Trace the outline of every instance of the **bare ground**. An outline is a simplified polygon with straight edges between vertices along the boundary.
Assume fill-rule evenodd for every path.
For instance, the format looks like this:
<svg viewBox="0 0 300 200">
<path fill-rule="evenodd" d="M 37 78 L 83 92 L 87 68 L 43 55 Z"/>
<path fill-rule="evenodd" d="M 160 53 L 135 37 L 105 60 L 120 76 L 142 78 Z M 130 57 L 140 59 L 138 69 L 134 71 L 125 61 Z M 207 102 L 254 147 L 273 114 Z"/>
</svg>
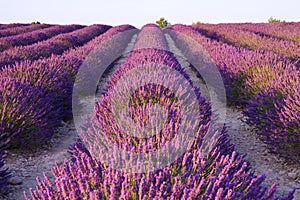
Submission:
<svg viewBox="0 0 300 200">
<path fill-rule="evenodd" d="M 23 192 L 25 191 L 28 193 L 30 188 L 35 189 L 36 183 L 37 185 L 36 178 L 38 175 L 42 180 L 44 171 L 52 179 L 53 177 L 51 171 L 52 167 L 57 163 L 62 163 L 68 159 L 70 155 L 68 152 L 69 147 L 76 141 L 77 135 L 73 121 L 68 121 L 70 122 L 65 123 L 59 128 L 57 130 L 52 139 L 40 148 L 23 150 L 25 149 L 8 150 L 7 155 L 6 161 L 6 165 L 10 170 L 12 172 L 12 176 L 10 180 L 11 184 L 6 188 L 5 195 L 0 198 L 0 199 L 15 200 L 23 200 L 24 198 Z"/>
<path fill-rule="evenodd" d="M 242 114 L 241 110 L 233 108 L 227 108 L 226 122 L 227 126 L 228 133 L 231 141 L 235 146 L 236 151 L 242 154 L 247 154 L 245 160 L 249 162 L 251 167 L 258 175 L 265 174 L 267 175 L 265 183 L 270 186 L 276 181 L 278 182 L 277 186 L 277 190 L 278 194 L 285 194 L 289 191 L 294 187 L 296 187 L 296 191 L 294 197 L 295 200 L 300 200 L 300 165 L 288 165 L 284 160 L 273 154 L 270 154 L 267 149 L 265 144 L 258 139 L 254 129 L 248 126 L 244 121 L 244 117 Z"/>
</svg>

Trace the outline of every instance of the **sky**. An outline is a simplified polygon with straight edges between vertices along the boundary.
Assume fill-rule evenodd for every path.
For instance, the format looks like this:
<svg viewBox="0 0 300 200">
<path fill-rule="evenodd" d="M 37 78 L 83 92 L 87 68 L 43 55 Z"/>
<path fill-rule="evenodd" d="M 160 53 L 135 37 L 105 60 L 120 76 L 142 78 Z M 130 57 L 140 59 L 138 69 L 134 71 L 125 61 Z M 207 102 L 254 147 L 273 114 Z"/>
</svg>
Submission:
<svg viewBox="0 0 300 200">
<path fill-rule="evenodd" d="M 138 28 L 147 23 L 153 23 L 161 17 L 165 18 L 172 24 L 180 23 L 187 24 L 198 21 L 205 23 L 248 22 L 266 22 L 271 16 L 274 18 L 287 21 L 295 21 L 300 22 L 300 0 L 294 0 L 234 0 L 174 0 L 104 0 L 47 0 L 0 0 L 0 23 L 13 23 L 17 22 L 28 23 L 35 21 L 39 21 L 43 23 L 60 24 L 107 24 L 111 25 L 130 24 Z"/>
</svg>

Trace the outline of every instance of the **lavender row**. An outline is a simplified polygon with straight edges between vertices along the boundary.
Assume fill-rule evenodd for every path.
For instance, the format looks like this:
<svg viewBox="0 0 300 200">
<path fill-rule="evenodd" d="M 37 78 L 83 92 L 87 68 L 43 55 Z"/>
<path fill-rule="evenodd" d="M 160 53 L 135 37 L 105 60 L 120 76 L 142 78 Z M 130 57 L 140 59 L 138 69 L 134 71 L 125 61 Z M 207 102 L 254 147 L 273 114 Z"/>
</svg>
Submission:
<svg viewBox="0 0 300 200">
<path fill-rule="evenodd" d="M 20 34 L 19 35 L 6 37 L 0 38 L 0 52 L 1 52 L 15 46 L 24 46 L 36 43 L 37 42 L 48 39 L 59 34 L 75 31 L 76 30 L 84 27 L 85 26 L 77 25 L 68 25 L 62 26 L 58 25 L 56 26 L 51 26 L 51 27 L 40 30 L 33 31 L 28 33 Z"/>
<path fill-rule="evenodd" d="M 280 23 L 263 24 L 265 23 L 257 24 L 248 23 L 242 24 L 237 24 L 236 28 L 242 29 L 255 32 L 255 33 L 268 36 L 291 41 L 296 42 L 300 42 L 300 23 L 296 22 L 278 22 Z"/>
<path fill-rule="evenodd" d="M 0 24 L 0 30 L 11 28 L 14 28 L 24 26 L 29 26 L 29 24 L 16 23 L 12 23 L 10 24 Z"/>
<path fill-rule="evenodd" d="M 44 24 L 30 24 L 32 25 L 24 26 L 19 26 L 5 29 L 1 30 L 0 31 L 0 37 L 4 37 L 11 36 L 28 32 L 34 31 L 36 30 L 50 27 L 52 25 Z"/>
<path fill-rule="evenodd" d="M 166 51 L 168 50 L 168 47 L 166 39 L 162 31 L 161 32 L 159 28 L 157 25 L 153 24 L 148 24 L 144 26 L 143 26 L 137 37 L 137 39 L 134 45 L 132 54 L 130 53 L 127 60 L 131 60 L 133 62 L 139 62 L 139 57 L 143 58 L 142 54 L 144 53 L 147 48 L 150 54 L 149 58 L 150 59 L 156 54 L 155 50 L 161 50 L 162 54 L 160 55 L 157 53 L 153 60 L 149 60 L 148 62 L 160 60 L 163 62 L 168 62 L 172 60 L 172 62 L 175 62 L 176 58 L 174 56 L 170 56 Z M 108 89 L 114 86 L 117 82 L 124 74 L 132 68 L 128 67 L 122 67 L 114 72 L 113 76 L 108 80 L 107 84 L 106 84 Z M 124 65 L 135 67 L 135 65 L 127 64 L 127 61 Z M 179 65 L 178 62 L 175 68 L 179 69 Z M 135 61 L 134 57 L 137 57 L 137 60 Z M 146 53 L 145 57 L 148 57 Z M 166 58 L 163 57 L 166 55 Z M 151 55 L 152 52 L 153 55 Z"/>
<path fill-rule="evenodd" d="M 171 164 L 163 168 L 146 173 L 128 173 L 110 168 L 103 161 L 119 155 L 111 151 L 109 155 L 103 154 L 94 154 L 86 149 L 82 143 L 76 144 L 73 150 L 72 163 L 58 164 L 53 168 L 52 172 L 55 177 L 55 183 L 51 181 L 45 173 L 43 181 L 37 178 L 38 184 L 36 190 L 30 190 L 30 198 L 26 193 L 24 198 L 34 200 L 51 198 L 56 199 L 160 199 L 285 199 L 293 199 L 293 191 L 282 198 L 275 197 L 276 185 L 272 185 L 269 189 L 262 185 L 265 176 L 254 176 L 249 167 L 237 153 L 233 151 L 233 147 L 230 143 L 222 130 L 213 149 L 205 157 L 201 150 L 203 139 L 210 127 L 210 106 L 200 97 L 194 100 L 200 106 L 201 122 L 200 126 L 196 127 L 197 132 L 194 136 L 194 142 L 190 149 Z M 153 146 L 152 143 L 168 140 L 167 135 L 172 135 L 172 129 L 167 129 L 160 135 L 155 136 L 163 140 L 157 141 L 153 140 L 148 142 L 124 140 L 124 135 L 112 128 L 115 123 L 110 117 L 112 112 L 109 108 L 110 97 L 112 90 L 127 90 L 127 87 L 141 80 L 137 77 L 132 76 L 119 88 L 114 80 L 111 88 L 97 104 L 95 109 L 96 119 L 91 119 L 91 123 L 87 125 L 87 129 L 83 129 L 83 134 L 90 134 L 94 137 L 85 143 L 97 148 L 97 133 L 101 134 L 98 126 L 105 129 L 104 134 L 111 135 L 110 141 L 124 141 L 117 144 L 130 151 L 134 148 L 145 153 L 150 151 Z M 175 70 L 180 69 L 180 65 L 171 53 L 164 50 L 150 49 L 140 49 L 132 52 L 121 67 L 116 71 L 129 73 L 128 69 L 142 68 L 162 64 L 168 68 Z M 147 117 L 143 111 L 147 113 L 148 107 L 144 110 L 139 110 L 136 104 L 158 103 L 170 109 L 175 109 L 177 98 L 165 89 L 160 87 L 152 85 L 145 85 L 134 94 L 131 103 L 131 114 L 138 114 L 135 119 L 143 121 L 143 117 Z M 159 29 L 151 37 L 159 39 L 161 34 Z M 170 74 L 161 71 L 160 74 L 165 75 L 167 81 L 175 81 L 175 79 L 167 79 Z M 178 113 L 171 116 L 170 123 L 175 122 Z M 184 79 L 188 78 L 182 70 L 181 73 Z M 103 155 L 102 161 L 94 159 Z M 175 144 L 175 149 L 183 144 Z M 142 35 L 146 28 L 142 28 Z M 167 156 L 169 152 L 162 156 Z"/>
<path fill-rule="evenodd" d="M 25 60 L 29 60 L 31 61 L 49 57 L 53 54 L 58 55 L 69 49 L 84 45 L 84 44 L 92 39 L 108 30 L 111 26 L 103 25 L 93 25 L 86 27 L 69 33 L 61 34 L 47 40 L 30 45 L 26 46 L 22 46 L 9 49 L 5 51 L 0 54 L 0 68 L 2 68 L 6 65 L 11 65 L 18 62 Z"/>
<path fill-rule="evenodd" d="M 149 24 L 142 27 L 143 31 L 139 33 L 134 49 L 139 50 L 137 49 L 145 48 L 160 49 L 167 50 L 168 48 L 167 42 L 162 32 L 160 30 L 158 33 L 157 28 L 158 28 L 157 25 L 151 24 Z"/>
<path fill-rule="evenodd" d="M 20 144 L 29 146 L 34 143 L 38 144 L 43 143 L 52 136 L 54 129 L 60 124 L 62 117 L 69 117 L 71 111 L 72 101 L 71 103 L 73 82 L 77 72 L 84 59 L 95 46 L 101 44 L 112 36 L 120 32 L 131 29 L 133 27 L 124 25 L 125 26 L 113 27 L 105 33 L 97 37 L 82 47 L 70 50 L 61 55 L 56 55 L 49 58 L 32 61 L 24 61 L 3 69 L 0 76 L 1 83 L 0 90 L 0 108 L 1 140 L 14 146 L 19 146 Z"/>
<path fill-rule="evenodd" d="M 186 26 L 178 25 L 171 28 L 190 37 L 202 45 L 218 66 L 223 76 L 228 96 L 231 102 L 244 102 L 244 113 L 248 118 L 248 123 L 255 126 L 259 129 L 258 133 L 263 141 L 268 144 L 270 150 L 279 154 L 288 160 L 299 163 L 299 145 L 300 141 L 299 122 L 300 111 L 299 106 L 299 92 L 300 74 L 295 65 L 289 61 L 281 58 L 273 54 L 247 50 L 248 49 L 239 48 L 204 37 L 197 30 Z"/>
<path fill-rule="evenodd" d="M 224 24 L 216 25 L 207 25 L 194 25 L 200 32 L 205 33 L 206 31 L 206 35 L 223 41 L 233 45 L 254 50 L 260 50 L 273 52 L 279 55 L 284 57 L 288 57 L 295 61 L 299 61 L 300 55 L 300 44 L 290 41 L 282 40 L 265 36 L 261 36 L 251 32 L 238 29 L 233 25 Z"/>
</svg>

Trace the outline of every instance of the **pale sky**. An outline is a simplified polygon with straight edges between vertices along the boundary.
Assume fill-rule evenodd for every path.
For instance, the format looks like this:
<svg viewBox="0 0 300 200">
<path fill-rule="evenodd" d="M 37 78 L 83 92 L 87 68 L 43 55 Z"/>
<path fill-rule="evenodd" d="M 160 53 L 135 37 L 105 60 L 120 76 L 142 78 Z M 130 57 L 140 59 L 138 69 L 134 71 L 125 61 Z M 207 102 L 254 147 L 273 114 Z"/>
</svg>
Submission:
<svg viewBox="0 0 300 200">
<path fill-rule="evenodd" d="M 138 0 L 72 0 L 51 0 L 47 1 L 39 0 L 0 0 L 0 23 L 6 23 L 21 22 L 29 23 L 33 21 L 39 21 L 43 23 L 60 24 L 88 24 L 99 23 L 112 25 L 129 24 L 136 26 L 138 28 L 147 23 L 153 23 L 162 16 L 173 24 L 178 23 L 190 24 L 196 21 L 207 23 L 240 22 L 266 22 L 271 16 L 275 18 L 287 21 L 300 21 L 300 0 L 286 0 L 282 1 L 276 0 L 204 0 L 186 0 L 182 1 L 176 0 L 154 0 L 150 1 Z"/>
</svg>

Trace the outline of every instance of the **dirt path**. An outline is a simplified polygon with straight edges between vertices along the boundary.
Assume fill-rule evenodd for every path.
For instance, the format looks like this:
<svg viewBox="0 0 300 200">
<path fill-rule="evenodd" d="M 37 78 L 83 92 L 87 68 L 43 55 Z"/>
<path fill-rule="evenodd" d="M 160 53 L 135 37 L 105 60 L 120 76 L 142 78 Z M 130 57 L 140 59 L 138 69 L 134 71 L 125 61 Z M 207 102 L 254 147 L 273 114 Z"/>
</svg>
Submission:
<svg viewBox="0 0 300 200">
<path fill-rule="evenodd" d="M 265 144 L 260 141 L 257 137 L 254 130 L 245 123 L 243 119 L 244 117 L 241 110 L 232 108 L 227 108 L 226 122 L 228 129 L 228 133 L 231 141 L 235 146 L 236 151 L 242 154 L 247 154 L 245 160 L 249 162 L 253 170 L 259 175 L 263 174 L 267 175 L 265 182 L 269 186 L 273 184 L 276 179 L 278 182 L 277 188 L 278 194 L 285 194 L 289 191 L 294 187 L 298 188 L 295 193 L 294 198 L 296 200 L 300 200 L 300 165 L 289 165 L 277 156 L 273 154 L 269 154 Z"/>
<path fill-rule="evenodd" d="M 14 150 L 9 150 L 6 160 L 6 166 L 12 171 L 12 176 L 10 180 L 11 184 L 8 186 L 7 191 L 8 194 L 0 198 L 0 199 L 15 200 L 23 200 L 24 198 L 23 191 L 29 192 L 29 187 L 34 189 L 37 183 L 36 178 L 38 175 L 42 179 L 44 171 L 50 178 L 54 178 L 52 176 L 51 170 L 55 163 L 62 163 L 69 158 L 68 150 L 70 145 L 71 145 L 76 141 L 77 135 L 74 124 L 70 121 L 64 124 L 59 128 L 56 131 L 52 139 L 47 142 L 42 148 L 38 148 L 29 150 L 20 149 Z"/>
</svg>

